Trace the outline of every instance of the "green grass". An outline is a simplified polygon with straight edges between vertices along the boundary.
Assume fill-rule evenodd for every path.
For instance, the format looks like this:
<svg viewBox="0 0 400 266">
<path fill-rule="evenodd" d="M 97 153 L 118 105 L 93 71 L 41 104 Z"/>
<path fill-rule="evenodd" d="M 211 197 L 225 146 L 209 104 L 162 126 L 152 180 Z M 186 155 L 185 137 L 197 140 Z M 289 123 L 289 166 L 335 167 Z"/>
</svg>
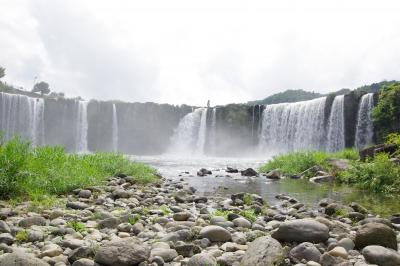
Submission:
<svg viewBox="0 0 400 266">
<path fill-rule="evenodd" d="M 75 231 L 81 233 L 87 230 L 86 229 L 86 228 L 84 224 L 78 221 L 74 220 L 71 220 L 66 223 L 66 227 L 71 228 Z"/>
<path fill-rule="evenodd" d="M 132 225 L 136 224 L 139 220 L 140 219 L 140 215 L 136 214 L 135 215 L 131 216 L 133 215 L 129 215 L 128 218 L 128 222 Z"/>
<path fill-rule="evenodd" d="M 18 232 L 15 237 L 17 242 L 21 243 L 23 242 L 27 242 L 28 240 L 28 234 L 27 230 L 22 230 Z"/>
<path fill-rule="evenodd" d="M 131 161 L 121 154 L 113 153 L 99 153 L 79 155 L 80 154 L 68 154 L 62 147 L 54 146 L 32 147 L 30 143 L 18 137 L 16 137 L 8 141 L 0 141 L 0 198 L 7 199 L 18 197 L 26 197 L 30 199 L 39 200 L 44 196 L 49 195 L 58 195 L 66 193 L 74 189 L 100 184 L 105 181 L 108 177 L 123 173 L 134 177 L 135 181 L 140 184 L 144 184 L 156 181 L 158 178 L 154 169 L 143 164 Z"/>
<path fill-rule="evenodd" d="M 289 175 L 295 175 L 300 173 L 316 165 L 320 166 L 324 169 L 328 169 L 329 165 L 327 161 L 329 159 L 344 159 L 357 160 L 359 157 L 357 151 L 352 149 L 346 149 L 336 153 L 327 153 L 316 151 L 305 151 L 295 152 L 287 154 L 276 156 L 271 160 L 259 168 L 259 172 L 267 172 L 276 169 L 280 169 L 284 174 Z"/>
</svg>

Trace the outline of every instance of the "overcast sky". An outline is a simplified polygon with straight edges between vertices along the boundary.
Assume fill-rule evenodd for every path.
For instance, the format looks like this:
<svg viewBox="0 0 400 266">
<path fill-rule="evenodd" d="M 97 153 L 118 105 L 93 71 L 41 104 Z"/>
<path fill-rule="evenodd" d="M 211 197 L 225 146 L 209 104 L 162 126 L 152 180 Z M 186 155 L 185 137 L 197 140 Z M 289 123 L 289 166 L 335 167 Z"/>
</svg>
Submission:
<svg viewBox="0 0 400 266">
<path fill-rule="evenodd" d="M 178 104 L 204 105 L 209 98 L 212 105 L 260 99 L 280 91 L 299 88 L 319 92 L 327 92 L 345 87 L 350 88 L 383 80 L 400 79 L 400 1 L 320 1 L 259 1 L 177 1 L 154 1 L 46 0 L 20 0 L 0 1 L 0 65 L 7 69 L 5 81 L 26 88 L 32 88 L 35 76 L 49 83 L 52 90 L 65 93 L 69 96 L 81 96 L 86 99 L 117 99 L 127 101 L 149 101 Z"/>
</svg>

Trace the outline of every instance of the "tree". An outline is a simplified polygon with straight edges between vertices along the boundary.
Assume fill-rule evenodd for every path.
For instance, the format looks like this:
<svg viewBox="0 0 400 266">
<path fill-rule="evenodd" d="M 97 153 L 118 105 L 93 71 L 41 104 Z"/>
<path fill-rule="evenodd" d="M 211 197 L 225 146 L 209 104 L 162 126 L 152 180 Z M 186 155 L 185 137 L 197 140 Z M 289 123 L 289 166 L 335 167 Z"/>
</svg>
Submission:
<svg viewBox="0 0 400 266">
<path fill-rule="evenodd" d="M 0 79 L 4 77 L 5 75 L 5 68 L 1 67 L 0 68 Z"/>
<path fill-rule="evenodd" d="M 40 92 L 42 94 L 46 94 L 50 93 L 49 84 L 43 81 L 40 82 L 35 84 L 33 90 L 32 88 L 32 92 Z"/>
<path fill-rule="evenodd" d="M 393 133 L 400 132 L 400 83 L 392 83 L 394 84 L 384 86 L 379 93 L 379 98 L 377 106 L 373 110 L 373 117 L 374 125 L 377 136 L 379 142 L 381 142 L 385 139 L 388 134 Z"/>
</svg>

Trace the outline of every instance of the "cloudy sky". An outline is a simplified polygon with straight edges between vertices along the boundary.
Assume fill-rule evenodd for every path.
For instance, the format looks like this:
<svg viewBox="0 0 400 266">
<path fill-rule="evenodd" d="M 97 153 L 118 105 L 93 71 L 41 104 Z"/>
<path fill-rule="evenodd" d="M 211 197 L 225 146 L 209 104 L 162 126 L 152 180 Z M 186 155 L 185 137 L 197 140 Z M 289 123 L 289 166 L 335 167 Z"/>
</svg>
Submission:
<svg viewBox="0 0 400 266">
<path fill-rule="evenodd" d="M 210 98 L 212 105 L 259 99 L 280 91 L 297 88 L 322 92 L 327 92 L 345 87 L 353 88 L 361 85 L 383 80 L 400 79 L 400 6 L 399 1 L 339 1 L 261 1 L 209 0 L 195 1 L 185 0 L 159 1 L 41 0 L 0 1 L 0 65 L 7 69 L 5 81 L 26 88 L 32 88 L 35 76 L 50 83 L 51 89 L 65 93 L 69 96 L 81 96 L 86 99 L 117 99 L 127 101 L 148 101 L 202 105 Z"/>
</svg>

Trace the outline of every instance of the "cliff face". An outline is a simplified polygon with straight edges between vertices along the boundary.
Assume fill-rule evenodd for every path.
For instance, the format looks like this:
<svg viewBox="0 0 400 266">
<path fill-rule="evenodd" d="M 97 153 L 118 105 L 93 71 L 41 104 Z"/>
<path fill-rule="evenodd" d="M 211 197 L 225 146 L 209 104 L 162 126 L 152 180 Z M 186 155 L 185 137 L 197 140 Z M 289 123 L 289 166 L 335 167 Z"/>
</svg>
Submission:
<svg viewBox="0 0 400 266">
<path fill-rule="evenodd" d="M 10 135 L 21 134 L 19 129 L 23 128 L 23 136 L 35 137 L 38 144 L 61 145 L 69 151 L 106 151 L 117 150 L 122 153 L 147 155 L 165 153 L 170 145 L 170 141 L 183 117 L 193 111 L 193 107 L 184 105 L 176 106 L 166 104 L 99 101 L 84 102 L 73 99 L 43 97 L 43 99 L 15 94 L 1 94 L 0 110 L 4 110 L 0 122 L 0 130 L 5 131 Z M 206 133 L 204 149 L 204 154 L 222 156 L 251 155 L 259 151 L 263 125 L 263 113 L 266 106 L 260 105 L 251 106 L 242 104 L 232 104 L 207 109 L 206 116 Z M 328 95 L 324 101 L 324 105 L 319 114 L 311 119 L 321 119 L 324 129 L 320 129 L 304 126 L 305 121 L 300 113 L 306 110 L 309 115 L 314 109 L 313 104 L 308 102 L 282 109 L 287 104 L 274 105 L 275 121 L 287 119 L 291 121 L 278 121 L 277 126 L 285 123 L 283 135 L 291 138 L 300 131 L 309 132 L 327 129 L 335 95 Z M 344 96 L 343 107 L 344 139 L 345 147 L 354 147 L 355 137 L 359 104 L 362 94 L 353 92 Z M 194 138 L 193 145 L 198 143 L 195 139 L 199 135 L 201 119 L 191 119 L 194 124 L 186 125 L 190 129 L 186 137 Z M 16 125 L 27 120 L 34 130 Z M 305 134 L 295 140 L 300 142 L 309 135 Z M 281 110 L 285 110 L 284 116 L 280 114 Z M 28 110 L 36 110 L 34 115 Z M 301 119 L 303 126 L 297 125 Z M 271 136 L 272 141 L 278 136 Z M 24 119 L 25 115 L 30 117 Z"/>
</svg>

